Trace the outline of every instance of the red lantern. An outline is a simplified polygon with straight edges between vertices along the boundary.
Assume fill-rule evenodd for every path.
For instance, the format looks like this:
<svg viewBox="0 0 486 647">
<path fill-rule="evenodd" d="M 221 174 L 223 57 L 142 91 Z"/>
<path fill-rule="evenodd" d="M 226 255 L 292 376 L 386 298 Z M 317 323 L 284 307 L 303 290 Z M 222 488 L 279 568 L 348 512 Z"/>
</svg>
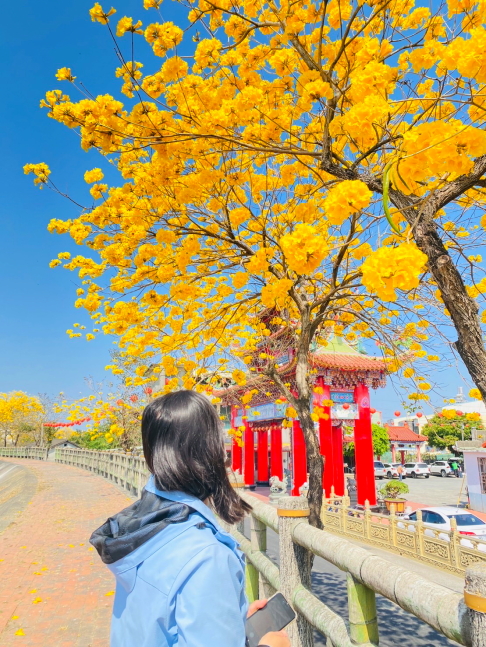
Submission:
<svg viewBox="0 0 486 647">
<path fill-rule="evenodd" d="M 456 414 L 459 416 L 460 416 L 464 415 L 462 411 L 458 410 L 456 410 Z"/>
<path fill-rule="evenodd" d="M 131 402 L 136 402 L 138 400 L 138 396 L 134 394 L 132 395 L 131 395 L 129 399 L 130 399 Z"/>
<path fill-rule="evenodd" d="M 342 406 L 344 407 L 342 408 L 346 410 L 349 409 L 349 404 L 347 403 L 344 403 Z"/>
<path fill-rule="evenodd" d="M 153 390 L 151 387 L 146 387 L 145 389 L 145 393 L 149 395 L 152 394 Z"/>
<path fill-rule="evenodd" d="M 395 417 L 399 417 L 401 414 L 401 412 L 399 411 L 395 411 L 394 413 Z"/>
<path fill-rule="evenodd" d="M 370 413 L 372 414 L 376 413 L 376 409 L 374 408 L 370 408 Z"/>
<path fill-rule="evenodd" d="M 416 415 L 419 419 L 420 418 L 423 416 L 423 413 L 421 412 L 417 412 Z"/>
</svg>

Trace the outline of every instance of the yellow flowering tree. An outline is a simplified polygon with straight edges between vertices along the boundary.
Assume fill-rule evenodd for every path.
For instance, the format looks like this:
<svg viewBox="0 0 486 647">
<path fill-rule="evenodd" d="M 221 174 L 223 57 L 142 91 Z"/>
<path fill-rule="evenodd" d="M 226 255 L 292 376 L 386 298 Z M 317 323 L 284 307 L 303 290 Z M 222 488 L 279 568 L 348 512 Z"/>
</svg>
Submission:
<svg viewBox="0 0 486 647">
<path fill-rule="evenodd" d="M 133 383 L 139 387 L 158 374 L 165 375 L 166 388 L 209 388 L 222 370 L 242 371 L 244 363 L 276 384 L 300 419 L 306 439 L 310 477 L 311 523 L 319 524 L 322 462 L 309 406 L 312 377 L 308 356 L 312 343 L 325 344 L 331 333 L 356 341 L 357 337 L 375 339 L 389 360 L 390 372 L 417 358 L 439 359 L 427 346 L 428 326 L 454 325 L 458 336 L 456 347 L 484 399 L 486 395 L 486 357 L 478 311 L 486 283 L 481 274 L 479 249 L 484 237 L 486 147 L 483 49 L 486 6 L 454 0 L 430 8 L 396 0 L 331 0 L 323 3 L 252 0 L 201 0 L 181 3 L 187 7 L 187 20 L 178 25 L 154 15 L 145 26 L 139 18 L 122 17 L 112 30 L 113 8 L 106 12 L 97 2 L 90 12 L 92 20 L 105 25 L 115 42 L 123 101 L 109 94 L 76 99 L 55 88 L 40 102 L 51 118 L 79 132 L 82 150 L 99 150 L 100 166 L 85 173 L 92 200 L 75 219 L 50 221 L 49 231 L 68 234 L 88 252 L 72 257 L 63 251 L 52 263 L 79 273 L 76 307 L 87 309 L 95 324 L 87 334 L 71 328 L 68 335 L 90 339 L 100 332 L 117 336 L 124 356 L 144 358 Z M 296 389 L 283 379 L 277 366 L 283 343 L 296 349 Z M 417 386 L 411 400 L 427 399 L 430 386 L 422 369 L 408 369 Z M 47 164 L 27 164 L 39 187 L 53 186 Z M 137 62 L 137 38 L 151 46 L 154 56 Z M 60 69 L 56 78 L 76 88 L 76 78 L 68 67 Z M 117 168 L 119 183 L 105 182 L 104 171 Z M 144 0 L 144 8 L 157 13 L 161 0 Z"/>
<path fill-rule="evenodd" d="M 4 447 L 10 444 L 15 446 L 25 444 L 29 442 L 35 442 L 39 445 L 39 441 L 43 436 L 43 426 L 45 410 L 41 401 L 38 397 L 29 395 L 21 391 L 16 391 L 7 393 L 0 393 L 0 431 Z"/>
</svg>

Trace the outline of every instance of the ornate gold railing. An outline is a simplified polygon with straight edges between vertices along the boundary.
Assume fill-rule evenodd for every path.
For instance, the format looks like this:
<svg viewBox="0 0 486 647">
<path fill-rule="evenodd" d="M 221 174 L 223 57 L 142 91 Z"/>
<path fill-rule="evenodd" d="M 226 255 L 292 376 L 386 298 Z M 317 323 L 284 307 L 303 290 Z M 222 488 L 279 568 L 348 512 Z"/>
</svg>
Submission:
<svg viewBox="0 0 486 647">
<path fill-rule="evenodd" d="M 413 558 L 451 572 L 463 575 L 467 567 L 477 562 L 486 562 L 486 541 L 472 536 L 460 535 L 454 520 L 451 520 L 451 531 L 437 530 L 424 523 L 421 518 L 421 512 L 417 510 L 417 521 L 406 520 L 396 514 L 393 507 L 389 515 L 373 512 L 367 504 L 362 511 L 349 507 L 349 497 L 333 497 L 324 499 L 321 516 L 324 526 L 327 531 L 353 539 L 396 553 Z"/>
</svg>

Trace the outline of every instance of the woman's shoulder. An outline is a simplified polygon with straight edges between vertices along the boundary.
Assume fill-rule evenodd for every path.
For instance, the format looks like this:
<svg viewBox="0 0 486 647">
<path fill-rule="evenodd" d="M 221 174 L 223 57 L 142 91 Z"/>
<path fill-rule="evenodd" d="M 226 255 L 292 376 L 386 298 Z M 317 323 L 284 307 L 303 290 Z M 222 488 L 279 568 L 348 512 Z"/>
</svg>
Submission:
<svg viewBox="0 0 486 647">
<path fill-rule="evenodd" d="M 166 541 L 156 550 L 139 566 L 138 575 L 164 593 L 168 594 L 174 582 L 184 570 L 192 571 L 211 562 L 212 560 L 232 565 L 235 570 L 242 564 L 235 547 L 224 541 L 226 533 L 215 527 L 200 515 L 193 513 L 190 525 L 183 531 Z"/>
</svg>

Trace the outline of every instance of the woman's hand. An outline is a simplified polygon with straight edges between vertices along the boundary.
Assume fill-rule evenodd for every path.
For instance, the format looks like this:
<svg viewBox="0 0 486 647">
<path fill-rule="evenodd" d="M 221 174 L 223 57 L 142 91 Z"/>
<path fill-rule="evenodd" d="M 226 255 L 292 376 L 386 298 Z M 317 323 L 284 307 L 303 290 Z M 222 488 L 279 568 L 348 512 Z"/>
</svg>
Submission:
<svg viewBox="0 0 486 647">
<path fill-rule="evenodd" d="M 260 644 L 269 647 L 291 647 L 291 644 L 285 631 L 280 631 L 278 632 L 270 632 L 264 635 L 260 640 Z"/>
<path fill-rule="evenodd" d="M 247 618 L 254 614 L 254 613 L 260 609 L 264 608 L 266 605 L 268 600 L 267 599 L 263 599 L 261 600 L 257 600 L 250 604 L 248 610 L 247 614 Z"/>
<path fill-rule="evenodd" d="M 292 647 L 285 631 L 280 631 L 278 632 L 270 632 L 264 635 L 260 640 L 260 644 L 269 647 Z M 248 610 L 247 617 L 249 617 L 259 610 L 265 607 L 267 603 L 268 599 L 264 599 L 260 600 L 257 600 L 250 604 Z"/>
</svg>

